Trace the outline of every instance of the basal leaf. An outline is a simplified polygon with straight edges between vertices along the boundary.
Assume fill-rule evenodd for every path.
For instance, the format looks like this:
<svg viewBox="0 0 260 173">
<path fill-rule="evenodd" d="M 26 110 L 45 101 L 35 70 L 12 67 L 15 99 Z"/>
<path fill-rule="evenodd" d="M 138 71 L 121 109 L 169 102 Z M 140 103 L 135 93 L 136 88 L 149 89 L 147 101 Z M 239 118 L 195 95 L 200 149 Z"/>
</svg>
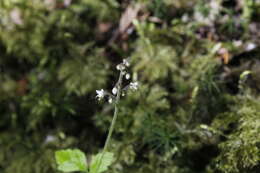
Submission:
<svg viewBox="0 0 260 173">
<path fill-rule="evenodd" d="M 65 150 L 60 150 L 55 152 L 55 156 L 57 164 L 58 164 L 58 170 L 65 172 L 82 171 L 86 171 L 87 169 L 86 158 L 84 153 L 77 149 L 71 150 L 73 149 L 69 149 Z"/>
<path fill-rule="evenodd" d="M 114 154 L 109 152 L 105 152 L 102 158 L 102 153 L 96 154 L 98 155 L 93 156 L 93 158 L 90 165 L 90 173 L 100 173 L 106 171 L 110 165 L 111 165 L 114 160 Z"/>
</svg>

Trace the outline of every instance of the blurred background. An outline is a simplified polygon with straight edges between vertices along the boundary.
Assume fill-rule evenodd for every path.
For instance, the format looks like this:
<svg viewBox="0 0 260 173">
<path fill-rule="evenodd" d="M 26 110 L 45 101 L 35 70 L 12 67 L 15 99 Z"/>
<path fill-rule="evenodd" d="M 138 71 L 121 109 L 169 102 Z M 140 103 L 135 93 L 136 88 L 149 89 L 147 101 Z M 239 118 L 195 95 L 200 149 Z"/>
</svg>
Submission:
<svg viewBox="0 0 260 173">
<path fill-rule="evenodd" d="M 54 158 L 54 152 L 59 149 L 68 148 L 80 148 L 89 156 L 101 150 L 104 144 L 113 113 L 113 105 L 95 100 L 97 89 L 112 89 L 118 77 L 118 72 L 115 67 L 125 58 L 131 57 L 130 73 L 140 84 L 139 90 L 124 97 L 120 103 L 119 115 L 109 151 L 116 153 L 116 160 L 107 173 L 256 173 L 260 173 L 260 48 L 260 0 L 86 0 L 0 0 L 0 173 L 57 173 Z"/>
</svg>

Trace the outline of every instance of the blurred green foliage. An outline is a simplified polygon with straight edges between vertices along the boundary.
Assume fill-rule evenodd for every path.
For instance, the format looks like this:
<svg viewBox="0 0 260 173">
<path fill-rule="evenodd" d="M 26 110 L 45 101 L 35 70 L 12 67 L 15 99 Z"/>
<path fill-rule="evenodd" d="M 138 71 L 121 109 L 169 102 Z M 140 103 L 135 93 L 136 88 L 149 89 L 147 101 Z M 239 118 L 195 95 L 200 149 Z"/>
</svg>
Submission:
<svg viewBox="0 0 260 173">
<path fill-rule="evenodd" d="M 113 106 L 105 103 L 100 105 L 95 98 L 95 90 L 100 88 L 111 89 L 117 73 L 114 67 L 126 57 L 131 57 L 132 76 L 140 82 L 141 86 L 138 92 L 130 94 L 124 98 L 120 104 L 119 116 L 112 142 L 111 152 L 115 153 L 116 160 L 108 172 L 119 173 L 211 173 L 215 172 L 226 173 L 256 173 L 260 171 L 260 100 L 259 96 L 260 86 L 259 55 L 260 5 L 259 1 L 241 0 L 193 0 L 189 1 L 167 0 L 139 0 L 131 1 L 109 0 L 18 0 L 1 0 L 0 5 L 0 106 L 0 173 L 57 173 L 54 158 L 54 150 L 66 148 L 79 148 L 89 155 L 96 153 L 102 148 L 112 116 Z M 142 8 L 125 33 L 118 32 L 121 19 L 126 9 L 137 4 L 142 4 Z M 239 77 L 246 69 L 251 72 L 243 83 L 243 87 L 239 87 Z"/>
</svg>

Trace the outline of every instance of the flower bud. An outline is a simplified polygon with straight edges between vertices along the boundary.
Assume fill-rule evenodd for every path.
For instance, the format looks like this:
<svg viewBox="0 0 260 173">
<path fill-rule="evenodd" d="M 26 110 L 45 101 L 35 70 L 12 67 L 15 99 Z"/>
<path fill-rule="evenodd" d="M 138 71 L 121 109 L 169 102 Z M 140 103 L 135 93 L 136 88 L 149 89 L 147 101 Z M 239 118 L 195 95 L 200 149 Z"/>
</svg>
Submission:
<svg viewBox="0 0 260 173">
<path fill-rule="evenodd" d="M 117 90 L 118 90 L 115 86 L 112 90 L 112 92 L 115 96 L 117 94 Z"/>
</svg>

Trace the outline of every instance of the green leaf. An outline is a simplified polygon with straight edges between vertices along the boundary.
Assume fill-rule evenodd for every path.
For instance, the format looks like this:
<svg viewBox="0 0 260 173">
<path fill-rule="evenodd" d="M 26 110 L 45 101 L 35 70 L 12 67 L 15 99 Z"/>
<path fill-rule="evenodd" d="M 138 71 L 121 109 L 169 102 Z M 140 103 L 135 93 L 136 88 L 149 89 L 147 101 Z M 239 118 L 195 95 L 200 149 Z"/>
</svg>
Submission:
<svg viewBox="0 0 260 173">
<path fill-rule="evenodd" d="M 93 156 L 93 160 L 91 161 L 90 168 L 90 173 L 100 173 L 105 171 L 109 168 L 107 167 L 110 166 L 114 160 L 114 154 L 109 152 L 105 152 L 102 157 L 102 153 L 96 154 L 98 155 Z"/>
<path fill-rule="evenodd" d="M 82 171 L 87 171 L 87 167 L 86 158 L 84 153 L 77 149 L 72 150 L 70 149 L 66 149 L 68 150 L 64 150 L 56 151 L 55 154 L 56 161 L 58 165 L 58 170 L 65 172 Z"/>
</svg>

